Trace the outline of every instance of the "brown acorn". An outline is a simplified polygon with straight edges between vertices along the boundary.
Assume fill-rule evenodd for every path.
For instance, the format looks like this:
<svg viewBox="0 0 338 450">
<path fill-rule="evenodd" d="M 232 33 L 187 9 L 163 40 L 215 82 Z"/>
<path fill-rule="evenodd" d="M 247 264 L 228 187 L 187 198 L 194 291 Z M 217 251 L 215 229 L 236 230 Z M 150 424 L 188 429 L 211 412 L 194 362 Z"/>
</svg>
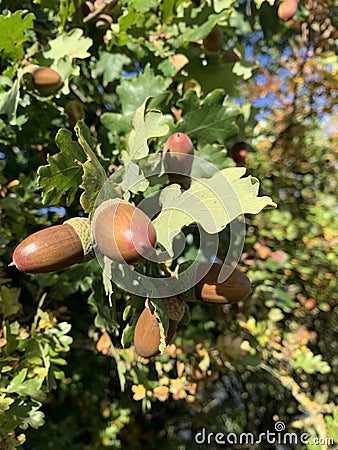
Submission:
<svg viewBox="0 0 338 450">
<path fill-rule="evenodd" d="M 78 121 L 85 118 L 85 114 L 83 106 L 76 100 L 72 100 L 68 102 L 67 103 L 65 107 L 65 111 L 67 115 L 68 121 L 72 128 L 73 127 L 74 127 Z"/>
<path fill-rule="evenodd" d="M 36 89 L 41 93 L 46 94 L 50 94 L 59 88 L 62 84 L 61 76 L 54 70 L 48 67 L 38 67 L 32 72 L 33 82 Z"/>
<path fill-rule="evenodd" d="M 286 21 L 293 18 L 293 17 L 296 13 L 298 8 L 298 0 L 285 0 L 281 2 L 278 8 L 278 14 L 279 18 Z"/>
<path fill-rule="evenodd" d="M 220 52 L 223 46 L 223 34 L 221 29 L 216 25 L 212 30 L 208 36 L 203 40 L 203 46 L 204 50 L 207 55 L 215 55 Z"/>
<path fill-rule="evenodd" d="M 159 352 L 160 340 L 161 342 L 160 333 L 160 329 L 158 321 L 154 314 L 152 314 L 149 308 L 145 307 L 138 319 L 135 327 L 134 334 L 134 344 L 137 352 L 142 356 L 147 358 L 153 356 Z"/>
<path fill-rule="evenodd" d="M 230 274 L 224 281 L 220 282 L 217 280 L 223 265 L 214 263 L 206 274 L 198 281 L 196 283 L 194 287 L 178 295 L 180 298 L 186 301 L 193 301 L 200 300 L 208 303 L 225 304 L 232 304 L 243 300 L 252 292 L 252 286 L 247 276 L 239 270 L 230 266 L 226 266 L 226 271 Z M 199 278 L 198 273 L 204 273 L 209 264 L 205 263 L 200 263 L 197 272 L 195 276 L 196 280 Z M 182 273 L 182 286 L 184 286 L 184 272 Z"/>
<path fill-rule="evenodd" d="M 52 272 L 64 269 L 76 263 L 85 262 L 93 257 L 91 233 L 89 219 L 85 218 L 72 218 L 60 225 L 53 226 L 39 231 L 29 236 L 20 243 L 13 252 L 13 261 L 10 265 L 14 266 L 20 271 L 31 274 Z"/>
<path fill-rule="evenodd" d="M 248 154 L 248 150 L 250 149 L 250 145 L 245 142 L 237 142 L 230 148 L 229 152 L 229 156 L 232 157 L 235 162 L 239 165 L 244 165 Z"/>
<path fill-rule="evenodd" d="M 159 322 L 155 315 L 150 311 L 149 307 L 146 306 L 139 317 L 136 324 L 134 332 L 134 343 L 136 351 L 142 356 L 148 358 L 159 353 L 159 349 L 161 341 Z M 170 343 L 174 336 L 179 322 L 179 320 L 174 320 L 169 317 L 169 324 L 166 339 L 166 344 Z"/>
<path fill-rule="evenodd" d="M 156 234 L 155 229 L 149 217 L 140 209 L 125 200 L 117 199 L 111 199 L 102 203 L 94 212 L 92 226 L 95 241 L 100 251 L 106 256 L 114 261 L 119 262 L 125 261 L 129 264 L 135 264 L 154 255 L 156 240 Z"/>
<path fill-rule="evenodd" d="M 184 315 L 185 309 L 185 301 L 175 296 L 164 298 L 163 297 L 163 302 L 164 308 L 169 318 L 177 322 L 181 321 Z"/>
</svg>

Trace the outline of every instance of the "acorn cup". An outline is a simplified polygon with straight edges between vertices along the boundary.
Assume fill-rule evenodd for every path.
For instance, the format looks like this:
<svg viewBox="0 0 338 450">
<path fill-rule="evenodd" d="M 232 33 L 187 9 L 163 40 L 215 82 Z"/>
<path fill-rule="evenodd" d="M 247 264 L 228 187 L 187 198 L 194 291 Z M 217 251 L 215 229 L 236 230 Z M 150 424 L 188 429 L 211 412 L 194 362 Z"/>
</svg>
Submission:
<svg viewBox="0 0 338 450">
<path fill-rule="evenodd" d="M 14 266 L 19 270 L 23 272 L 32 274 L 53 272 L 65 269 L 74 264 L 85 262 L 94 257 L 91 232 L 89 218 L 71 218 L 60 225 L 55 225 L 39 231 L 29 236 L 20 243 L 13 252 L 13 260 L 10 266 Z"/>
<path fill-rule="evenodd" d="M 208 272 L 198 281 L 199 278 L 198 273 L 204 273 L 210 265 L 207 263 L 200 263 L 194 277 L 197 280 L 192 288 L 179 294 L 179 296 L 182 300 L 189 301 L 194 301 L 199 300 L 207 303 L 220 304 L 229 304 L 236 303 L 245 299 L 252 291 L 252 286 L 249 279 L 244 273 L 237 269 L 230 266 L 226 266 L 226 272 L 230 274 L 224 281 L 220 282 L 217 280 L 223 266 L 220 264 L 212 264 Z M 181 279 L 182 287 L 186 285 L 187 281 L 183 272 L 179 280 Z"/>
<path fill-rule="evenodd" d="M 93 234 L 97 246 L 102 253 L 113 261 L 122 263 L 124 261 L 129 264 L 138 264 L 143 260 L 155 255 L 156 234 L 155 229 L 149 217 L 140 209 L 128 202 L 118 198 L 108 200 L 102 203 L 94 212 L 92 223 Z"/>
</svg>

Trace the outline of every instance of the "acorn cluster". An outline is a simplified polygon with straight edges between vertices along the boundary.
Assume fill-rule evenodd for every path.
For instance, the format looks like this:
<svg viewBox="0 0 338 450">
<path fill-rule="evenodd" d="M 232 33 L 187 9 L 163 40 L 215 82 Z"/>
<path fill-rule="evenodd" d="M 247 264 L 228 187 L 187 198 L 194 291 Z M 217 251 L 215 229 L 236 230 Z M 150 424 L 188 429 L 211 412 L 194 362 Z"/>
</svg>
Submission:
<svg viewBox="0 0 338 450">
<path fill-rule="evenodd" d="M 156 260 L 156 232 L 151 219 L 140 209 L 129 202 L 118 198 L 106 200 L 96 208 L 91 218 L 73 218 L 60 225 L 49 227 L 30 235 L 19 244 L 14 251 L 12 265 L 22 272 L 33 274 L 53 272 L 65 269 L 74 264 L 85 262 L 94 257 L 93 236 L 98 250 L 105 256 L 114 262 L 135 265 L 147 260 Z M 185 279 L 188 272 L 184 270 L 192 263 L 187 262 L 179 266 L 178 281 L 182 287 L 182 293 L 162 299 L 164 309 L 168 317 L 168 328 L 166 332 L 166 343 L 170 342 L 174 336 L 179 323 L 184 316 L 186 302 L 199 301 L 216 304 L 231 304 L 245 299 L 251 291 L 251 284 L 246 275 L 237 268 L 228 268 L 228 275 L 224 281 L 219 281 L 224 266 L 215 263 L 207 266 L 203 263 L 199 263 L 190 280 Z M 164 147 L 163 158 L 170 182 L 179 183 L 184 190 L 188 186 L 194 148 L 190 139 L 185 133 L 175 133 L 168 138 Z M 138 318 L 134 333 L 134 344 L 137 351 L 142 357 L 150 357 L 158 353 L 161 342 L 160 324 L 150 302 L 146 299 L 144 309 Z M 187 290 L 183 289 L 188 285 L 193 287 Z"/>
</svg>

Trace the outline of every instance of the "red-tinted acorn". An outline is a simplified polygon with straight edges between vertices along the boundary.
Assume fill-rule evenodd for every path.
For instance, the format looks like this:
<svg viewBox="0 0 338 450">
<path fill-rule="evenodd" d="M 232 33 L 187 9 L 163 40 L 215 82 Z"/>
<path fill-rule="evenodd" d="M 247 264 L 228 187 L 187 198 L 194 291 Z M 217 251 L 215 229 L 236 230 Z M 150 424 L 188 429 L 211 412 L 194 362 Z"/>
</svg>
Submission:
<svg viewBox="0 0 338 450">
<path fill-rule="evenodd" d="M 190 175 L 193 161 L 194 151 L 194 147 L 188 135 L 181 132 L 176 132 L 169 137 L 166 142 L 163 149 L 163 158 L 170 182 L 180 184 L 184 186 L 190 181 Z"/>
<path fill-rule="evenodd" d="M 219 283 L 218 278 L 222 268 L 222 264 L 213 264 L 207 274 L 199 281 L 195 287 L 195 297 L 203 301 L 211 303 L 230 304 L 244 300 L 252 291 L 252 286 L 250 280 L 244 273 L 237 269 L 232 270 L 229 266 L 229 272 L 231 269 L 231 274 L 223 281 Z"/>
<path fill-rule="evenodd" d="M 112 260 L 117 262 L 121 262 L 125 261 L 129 264 L 137 264 L 144 259 L 148 259 L 155 255 L 156 231 L 149 217 L 140 209 L 125 200 L 117 199 L 111 199 L 102 203 L 94 212 L 92 224 L 93 235 L 98 249 L 106 256 Z"/>
<path fill-rule="evenodd" d="M 292 19 L 295 14 L 296 14 L 298 7 L 298 1 L 296 0 L 285 0 L 279 5 L 278 10 L 278 14 L 279 18 L 286 21 Z"/>
</svg>

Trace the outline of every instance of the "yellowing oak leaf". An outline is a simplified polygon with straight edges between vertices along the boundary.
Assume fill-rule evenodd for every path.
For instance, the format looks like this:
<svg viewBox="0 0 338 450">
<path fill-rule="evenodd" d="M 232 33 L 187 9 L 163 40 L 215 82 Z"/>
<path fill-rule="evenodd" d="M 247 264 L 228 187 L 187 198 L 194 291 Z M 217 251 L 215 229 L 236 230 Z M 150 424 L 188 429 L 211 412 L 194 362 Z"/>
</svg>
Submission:
<svg viewBox="0 0 338 450">
<path fill-rule="evenodd" d="M 143 384 L 138 384 L 140 385 L 133 385 L 131 389 L 134 394 L 133 397 L 134 400 L 137 401 L 144 399 L 146 395 L 146 390 Z"/>
<path fill-rule="evenodd" d="M 154 396 L 158 399 L 158 400 L 163 402 L 167 400 L 169 396 L 169 390 L 168 386 L 157 386 L 153 391 Z"/>
</svg>

